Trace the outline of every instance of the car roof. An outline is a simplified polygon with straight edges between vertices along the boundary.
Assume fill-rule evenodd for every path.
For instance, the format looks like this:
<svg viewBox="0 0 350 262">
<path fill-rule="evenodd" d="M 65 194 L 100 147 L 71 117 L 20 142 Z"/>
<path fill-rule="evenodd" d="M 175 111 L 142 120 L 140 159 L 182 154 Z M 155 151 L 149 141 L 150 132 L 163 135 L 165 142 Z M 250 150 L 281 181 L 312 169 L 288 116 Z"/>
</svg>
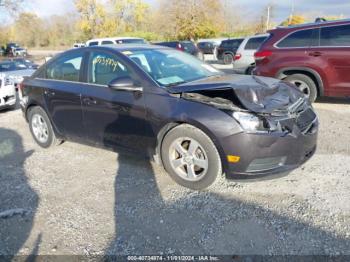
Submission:
<svg viewBox="0 0 350 262">
<path fill-rule="evenodd" d="M 193 43 L 193 41 L 189 40 L 172 40 L 174 41 L 169 41 L 155 42 L 158 43 Z"/>
<path fill-rule="evenodd" d="M 326 26 L 349 24 L 350 23 L 350 19 L 343 19 L 339 20 L 335 20 L 318 22 L 300 24 L 296 25 L 284 26 L 279 26 L 267 32 L 279 31 L 277 30 L 290 30 L 303 29 Z"/>
<path fill-rule="evenodd" d="M 173 50 L 171 48 L 164 46 L 157 45 L 141 44 L 111 44 L 109 45 L 96 46 L 88 47 L 84 47 L 81 49 L 107 49 L 116 51 L 120 52 L 127 51 L 133 51 L 150 50 L 169 49 Z M 80 50 L 78 49 L 70 49 L 73 50 Z"/>
<path fill-rule="evenodd" d="M 258 34 L 256 35 L 248 36 L 245 38 L 251 39 L 252 38 L 267 37 L 271 34 Z"/>
<path fill-rule="evenodd" d="M 108 38 L 97 38 L 88 40 L 87 42 L 99 41 L 112 40 L 123 40 L 132 39 L 139 40 L 137 39 L 143 40 L 143 38 L 135 37 L 110 37 Z"/>
<path fill-rule="evenodd" d="M 223 42 L 233 41 L 240 40 L 244 40 L 244 36 L 243 38 L 232 38 L 221 41 Z"/>
</svg>

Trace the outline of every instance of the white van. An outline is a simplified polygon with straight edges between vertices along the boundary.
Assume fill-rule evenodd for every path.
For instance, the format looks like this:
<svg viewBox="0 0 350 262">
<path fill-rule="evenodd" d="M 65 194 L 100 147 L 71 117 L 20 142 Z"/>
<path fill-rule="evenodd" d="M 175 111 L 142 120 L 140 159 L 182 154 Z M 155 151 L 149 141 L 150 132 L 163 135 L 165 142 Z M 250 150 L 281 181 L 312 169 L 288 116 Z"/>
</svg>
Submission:
<svg viewBox="0 0 350 262">
<path fill-rule="evenodd" d="M 261 35 L 256 35 L 248 37 L 247 36 L 239 46 L 235 54 L 233 64 L 233 69 L 235 73 L 246 74 L 251 74 L 251 73 L 255 66 L 255 63 L 254 54 L 261 44 L 266 40 L 269 35 L 270 34 L 259 34 Z"/>
<path fill-rule="evenodd" d="M 109 45 L 110 44 L 144 44 L 148 43 L 142 38 L 130 37 L 112 37 L 110 38 L 104 38 L 92 39 L 86 42 L 86 46 Z"/>
</svg>

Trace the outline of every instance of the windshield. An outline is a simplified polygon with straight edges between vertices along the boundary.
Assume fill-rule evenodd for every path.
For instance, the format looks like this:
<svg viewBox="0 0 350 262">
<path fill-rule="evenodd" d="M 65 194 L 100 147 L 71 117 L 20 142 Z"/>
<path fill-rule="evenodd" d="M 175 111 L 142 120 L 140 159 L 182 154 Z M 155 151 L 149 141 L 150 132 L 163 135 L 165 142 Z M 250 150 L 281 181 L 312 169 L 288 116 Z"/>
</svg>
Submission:
<svg viewBox="0 0 350 262">
<path fill-rule="evenodd" d="M 186 53 L 174 50 L 162 49 L 153 49 L 151 50 L 125 51 L 123 53 L 128 56 L 155 80 L 159 84 L 162 86 L 172 86 L 200 79 L 222 74 L 224 74 L 213 67 Z"/>
<path fill-rule="evenodd" d="M 233 40 L 226 40 L 221 43 L 221 47 L 226 48 L 234 48 L 238 49 L 239 45 L 243 42 L 243 39 L 237 39 Z"/>
</svg>

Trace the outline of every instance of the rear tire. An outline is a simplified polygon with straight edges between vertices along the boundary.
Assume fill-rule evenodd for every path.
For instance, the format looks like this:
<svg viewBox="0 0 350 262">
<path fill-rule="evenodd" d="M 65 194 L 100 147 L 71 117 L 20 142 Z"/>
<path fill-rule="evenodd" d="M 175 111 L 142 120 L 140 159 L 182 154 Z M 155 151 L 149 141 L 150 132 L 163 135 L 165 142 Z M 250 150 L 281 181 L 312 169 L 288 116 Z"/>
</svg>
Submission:
<svg viewBox="0 0 350 262">
<path fill-rule="evenodd" d="M 221 158 L 216 147 L 210 138 L 201 130 L 193 126 L 187 124 L 183 124 L 176 127 L 169 131 L 162 142 L 161 153 L 162 161 L 165 169 L 173 180 L 177 183 L 185 187 L 195 190 L 201 190 L 206 188 L 213 184 L 217 177 L 217 176 L 222 174 Z"/>
<path fill-rule="evenodd" d="M 248 75 L 252 75 L 253 69 L 254 71 L 255 66 L 249 66 L 246 71 L 245 74 Z"/>
<path fill-rule="evenodd" d="M 51 122 L 48 117 L 46 113 L 41 107 L 37 106 L 32 108 L 31 108 L 27 114 L 28 114 L 28 118 L 30 130 L 32 135 L 34 139 L 38 145 L 44 148 L 48 148 L 55 145 L 62 143 L 62 141 L 56 138 L 55 134 L 52 127 Z"/>
<path fill-rule="evenodd" d="M 298 89 L 307 96 L 310 102 L 313 103 L 317 98 L 318 93 L 317 91 L 317 87 L 314 81 L 309 77 L 303 74 L 294 74 L 285 78 L 284 80 L 297 86 Z"/>
<path fill-rule="evenodd" d="M 233 64 L 233 55 L 231 54 L 224 54 L 223 61 L 225 65 Z"/>
</svg>

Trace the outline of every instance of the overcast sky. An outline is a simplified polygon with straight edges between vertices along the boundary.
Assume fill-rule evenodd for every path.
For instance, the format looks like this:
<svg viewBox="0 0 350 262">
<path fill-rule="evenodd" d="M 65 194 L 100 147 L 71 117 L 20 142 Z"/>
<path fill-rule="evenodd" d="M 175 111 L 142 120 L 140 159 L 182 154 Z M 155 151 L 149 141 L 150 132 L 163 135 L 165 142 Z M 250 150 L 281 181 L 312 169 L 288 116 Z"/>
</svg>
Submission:
<svg viewBox="0 0 350 262">
<path fill-rule="evenodd" d="M 274 15 L 273 20 L 279 23 L 287 17 L 288 17 L 292 7 L 292 3 L 294 2 L 295 13 L 300 14 L 307 14 L 311 17 L 316 17 L 328 15 L 342 15 L 350 18 L 350 1 L 342 0 L 226 0 L 227 4 L 233 1 L 240 16 L 245 18 L 248 20 L 253 20 L 257 18 L 267 4 L 273 3 L 274 7 Z M 73 0 L 31 0 L 30 3 L 26 7 L 27 10 L 32 11 L 43 17 L 55 14 L 63 14 L 69 12 L 75 11 Z M 155 4 L 158 0 L 145 0 L 151 4 Z"/>
</svg>

